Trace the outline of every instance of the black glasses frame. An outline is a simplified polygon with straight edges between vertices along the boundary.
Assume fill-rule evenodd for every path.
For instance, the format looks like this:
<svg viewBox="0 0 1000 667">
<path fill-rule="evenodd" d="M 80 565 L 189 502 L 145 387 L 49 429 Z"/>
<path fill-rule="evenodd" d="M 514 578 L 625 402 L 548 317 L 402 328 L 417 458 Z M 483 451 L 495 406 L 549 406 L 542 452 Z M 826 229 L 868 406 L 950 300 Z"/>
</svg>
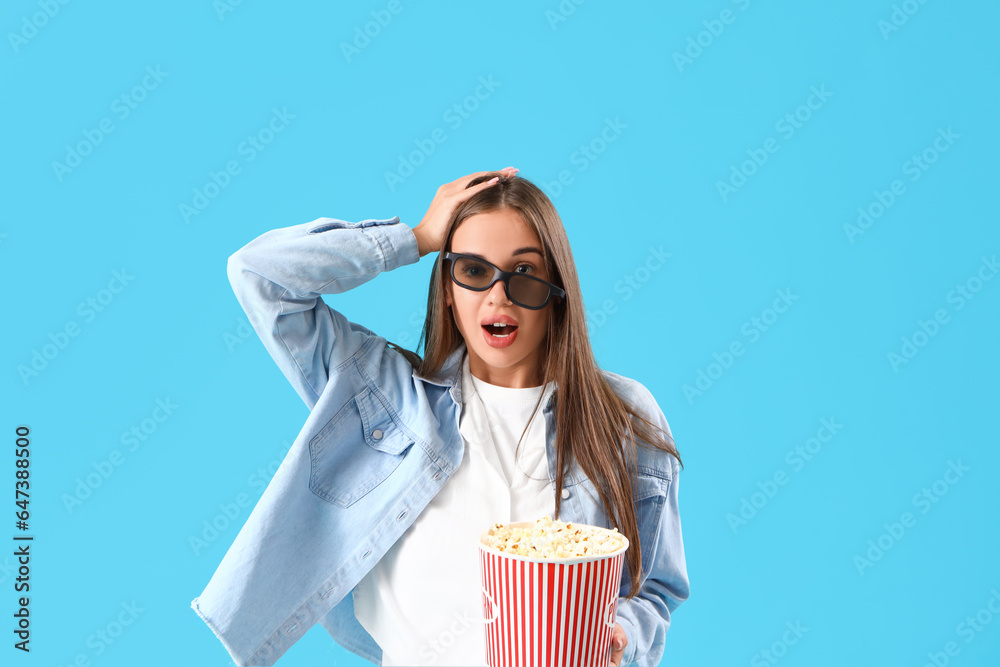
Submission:
<svg viewBox="0 0 1000 667">
<path fill-rule="evenodd" d="M 473 255 L 449 252 L 443 254 L 443 260 L 454 260 L 462 258 L 466 258 L 492 267 L 494 274 L 487 285 L 479 288 L 470 286 L 461 282 L 455 274 L 456 261 L 450 261 L 450 274 L 453 281 L 461 287 L 474 291 L 485 291 L 490 289 L 498 280 L 502 281 L 507 298 L 513 303 L 521 307 L 533 310 L 539 310 L 545 307 L 553 295 L 565 300 L 566 294 L 564 290 L 551 283 L 531 275 L 504 271 L 492 263 Z M 548 292 L 542 304 L 537 306 L 533 306 L 522 303 L 513 298 L 510 292 L 509 280 L 515 276 L 521 279 L 529 279 L 547 286 Z"/>
</svg>

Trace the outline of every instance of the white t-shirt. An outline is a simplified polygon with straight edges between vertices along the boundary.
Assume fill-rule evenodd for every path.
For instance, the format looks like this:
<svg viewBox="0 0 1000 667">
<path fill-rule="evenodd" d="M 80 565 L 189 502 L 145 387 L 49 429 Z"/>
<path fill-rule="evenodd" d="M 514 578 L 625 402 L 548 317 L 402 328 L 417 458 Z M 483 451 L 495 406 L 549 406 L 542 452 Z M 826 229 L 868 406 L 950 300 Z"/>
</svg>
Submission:
<svg viewBox="0 0 1000 667">
<path fill-rule="evenodd" d="M 478 550 L 479 536 L 493 524 L 534 520 L 545 515 L 555 517 L 554 482 L 549 479 L 545 445 L 546 432 L 542 409 L 554 388 L 553 381 L 544 387 L 508 388 L 486 383 L 470 374 L 468 353 L 463 359 L 463 408 L 459 427 L 466 445 L 461 466 L 404 534 L 353 590 L 356 617 L 384 651 L 382 665 L 486 665 Z M 537 411 L 515 457 L 515 447 L 540 394 L 544 394 Z"/>
</svg>

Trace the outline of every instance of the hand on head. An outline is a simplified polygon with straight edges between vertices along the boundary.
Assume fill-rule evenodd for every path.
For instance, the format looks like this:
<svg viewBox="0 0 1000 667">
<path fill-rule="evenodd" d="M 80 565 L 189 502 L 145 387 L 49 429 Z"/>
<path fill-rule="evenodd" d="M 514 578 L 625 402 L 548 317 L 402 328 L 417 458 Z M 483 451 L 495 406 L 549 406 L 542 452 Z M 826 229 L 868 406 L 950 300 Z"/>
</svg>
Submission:
<svg viewBox="0 0 1000 667">
<path fill-rule="evenodd" d="M 413 230 L 418 242 L 419 254 L 423 256 L 429 252 L 440 252 L 444 239 L 444 231 L 456 208 L 473 195 L 495 184 L 499 180 L 500 175 L 471 187 L 466 187 L 470 180 L 492 172 L 480 171 L 459 178 L 438 188 L 437 192 L 422 220 Z M 514 167 L 506 167 L 498 172 L 503 178 L 512 178 L 519 170 Z"/>
</svg>

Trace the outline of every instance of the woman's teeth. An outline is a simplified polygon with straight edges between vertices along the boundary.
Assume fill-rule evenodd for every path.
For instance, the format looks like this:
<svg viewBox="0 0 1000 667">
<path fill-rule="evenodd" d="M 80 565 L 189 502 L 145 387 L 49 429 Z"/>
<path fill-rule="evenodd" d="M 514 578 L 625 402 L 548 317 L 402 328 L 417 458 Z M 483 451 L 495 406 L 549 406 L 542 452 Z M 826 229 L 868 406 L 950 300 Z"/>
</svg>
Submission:
<svg viewBox="0 0 1000 667">
<path fill-rule="evenodd" d="M 490 325 L 484 325 L 488 332 L 495 337 L 502 338 L 508 337 L 517 327 L 503 324 L 494 324 Z"/>
</svg>

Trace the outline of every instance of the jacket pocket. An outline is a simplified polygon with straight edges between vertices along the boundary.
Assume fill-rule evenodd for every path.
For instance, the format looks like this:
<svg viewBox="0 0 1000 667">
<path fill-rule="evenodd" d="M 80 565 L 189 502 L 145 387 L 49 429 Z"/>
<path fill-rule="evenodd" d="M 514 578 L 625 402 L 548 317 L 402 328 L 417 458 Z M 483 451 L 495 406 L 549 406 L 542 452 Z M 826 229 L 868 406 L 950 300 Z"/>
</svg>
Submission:
<svg viewBox="0 0 1000 667">
<path fill-rule="evenodd" d="M 370 388 L 366 388 L 345 405 L 310 442 L 309 447 L 311 467 L 310 471 L 309 488 L 318 497 L 343 507 L 349 507 L 385 480 L 402 461 L 408 449 L 414 442 L 386 406 L 381 398 Z"/>
</svg>

